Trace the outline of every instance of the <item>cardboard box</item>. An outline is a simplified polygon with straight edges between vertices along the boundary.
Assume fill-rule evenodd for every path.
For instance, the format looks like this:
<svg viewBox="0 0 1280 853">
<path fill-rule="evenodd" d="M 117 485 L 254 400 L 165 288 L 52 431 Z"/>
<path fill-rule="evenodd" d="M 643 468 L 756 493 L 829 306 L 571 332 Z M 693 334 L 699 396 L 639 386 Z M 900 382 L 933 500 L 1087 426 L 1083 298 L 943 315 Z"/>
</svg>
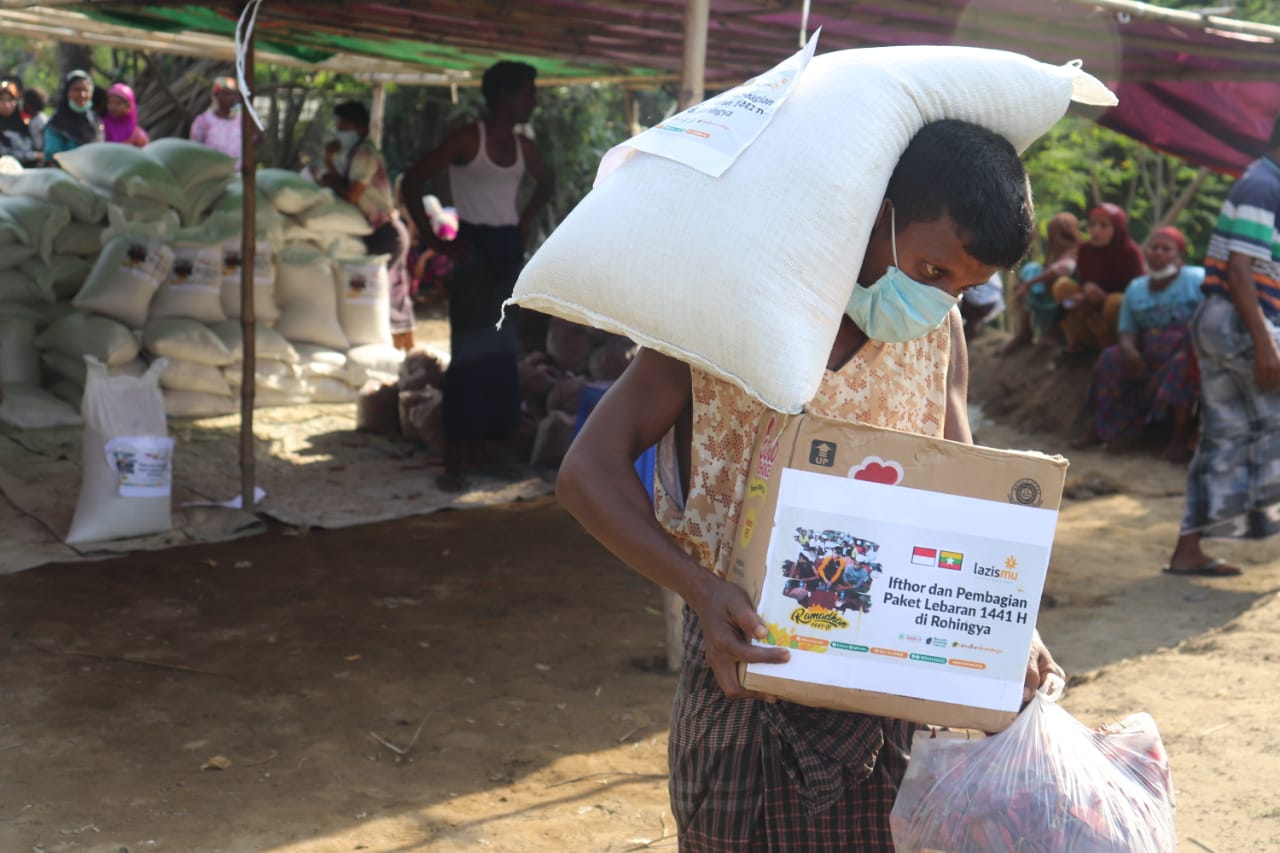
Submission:
<svg viewBox="0 0 1280 853">
<path fill-rule="evenodd" d="M 730 578 L 747 591 L 771 630 L 766 644 L 789 646 L 792 660 L 782 665 L 744 664 L 739 672 L 746 687 L 804 704 L 986 731 L 999 731 L 1016 718 L 1067 467 L 1066 459 L 1034 453 L 997 450 L 806 415 L 767 413 L 758 432 L 740 524 L 730 564 Z"/>
</svg>

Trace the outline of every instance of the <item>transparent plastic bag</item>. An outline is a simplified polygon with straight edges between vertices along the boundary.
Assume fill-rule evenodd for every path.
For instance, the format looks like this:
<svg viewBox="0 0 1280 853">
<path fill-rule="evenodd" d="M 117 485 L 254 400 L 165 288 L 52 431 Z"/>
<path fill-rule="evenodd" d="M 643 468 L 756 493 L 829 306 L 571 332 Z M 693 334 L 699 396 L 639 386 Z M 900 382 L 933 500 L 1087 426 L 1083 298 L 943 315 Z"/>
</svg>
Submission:
<svg viewBox="0 0 1280 853">
<path fill-rule="evenodd" d="M 1041 690 L 1006 731 L 978 740 L 935 738 L 921 732 L 916 738 L 909 767 L 891 813 L 891 828 L 898 853 L 1019 851 L 1025 853 L 1160 853 L 1175 850 L 1174 799 L 1168 759 L 1153 719 L 1146 712 L 1132 715 L 1119 722 L 1092 731 L 1058 706 L 1052 696 Z"/>
</svg>

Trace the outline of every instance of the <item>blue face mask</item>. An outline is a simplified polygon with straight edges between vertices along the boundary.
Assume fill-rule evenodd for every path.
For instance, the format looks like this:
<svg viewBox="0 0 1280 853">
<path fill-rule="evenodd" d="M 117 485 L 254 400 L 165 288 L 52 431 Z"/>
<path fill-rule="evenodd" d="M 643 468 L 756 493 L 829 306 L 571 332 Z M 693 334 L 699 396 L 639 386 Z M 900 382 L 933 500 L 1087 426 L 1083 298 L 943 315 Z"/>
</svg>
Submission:
<svg viewBox="0 0 1280 853">
<path fill-rule="evenodd" d="M 344 151 L 348 151 L 355 147 L 360 141 L 360 137 L 358 132 L 354 130 L 338 130 L 334 135 Z"/>
<path fill-rule="evenodd" d="M 896 221 L 891 207 L 891 235 L 894 262 L 879 279 L 870 286 L 855 285 L 845 313 L 870 339 L 886 343 L 897 343 L 916 339 L 924 336 L 939 326 L 959 300 L 940 289 L 916 282 L 899 269 L 896 248 Z"/>
</svg>

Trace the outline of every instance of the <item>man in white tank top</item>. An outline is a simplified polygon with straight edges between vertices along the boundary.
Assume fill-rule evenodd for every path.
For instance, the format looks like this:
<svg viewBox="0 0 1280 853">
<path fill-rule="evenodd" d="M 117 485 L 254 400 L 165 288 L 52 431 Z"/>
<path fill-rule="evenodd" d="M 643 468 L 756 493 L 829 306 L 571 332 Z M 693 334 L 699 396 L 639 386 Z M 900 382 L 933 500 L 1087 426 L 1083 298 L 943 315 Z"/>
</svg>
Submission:
<svg viewBox="0 0 1280 853">
<path fill-rule="evenodd" d="M 501 438 L 519 424 L 520 404 L 517 371 L 516 317 L 510 308 L 502 329 L 494 330 L 523 262 L 525 245 L 533 219 L 550 198 L 554 180 L 534 141 L 515 132 L 516 125 L 528 123 L 536 103 L 535 68 L 524 63 L 502 61 L 485 71 L 482 87 L 488 111 L 482 120 L 458 129 L 405 173 L 401 189 L 402 200 L 429 247 L 452 258 L 456 264 L 450 292 L 451 360 L 444 386 L 445 471 L 438 479 L 439 487 L 453 491 L 464 489 L 463 468 L 481 442 Z M 460 223 L 455 241 L 440 241 L 429 226 L 422 200 L 426 184 L 446 169 Z M 518 207 L 518 189 L 526 172 L 535 182 L 535 189 L 522 209 Z"/>
</svg>

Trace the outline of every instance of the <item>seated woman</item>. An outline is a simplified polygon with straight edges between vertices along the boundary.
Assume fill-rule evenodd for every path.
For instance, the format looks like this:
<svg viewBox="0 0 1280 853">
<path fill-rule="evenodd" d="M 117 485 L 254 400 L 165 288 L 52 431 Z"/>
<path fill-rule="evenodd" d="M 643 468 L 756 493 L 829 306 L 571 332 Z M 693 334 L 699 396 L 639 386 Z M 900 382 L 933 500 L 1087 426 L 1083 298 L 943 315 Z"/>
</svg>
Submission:
<svg viewBox="0 0 1280 853">
<path fill-rule="evenodd" d="M 59 104 L 46 126 L 43 152 L 46 165 L 56 165 L 55 155 L 100 140 L 101 134 L 98 118 L 92 107 L 94 88 L 91 78 L 87 72 L 77 69 L 66 74 Z"/>
<path fill-rule="evenodd" d="M 1051 287 L 1059 278 L 1071 276 L 1075 272 L 1077 252 L 1081 242 L 1078 222 L 1074 213 L 1062 212 L 1050 218 L 1046 226 L 1047 246 L 1044 264 L 1030 260 L 1018 270 L 1018 282 L 1013 293 L 1013 310 L 1016 326 L 1014 335 L 1002 349 L 1002 354 L 1007 354 L 1034 342 L 1043 347 L 1052 344 L 1052 333 L 1059 319 L 1060 308 L 1051 291 Z"/>
<path fill-rule="evenodd" d="M 0 156 L 9 156 L 15 158 L 24 168 L 39 165 L 41 156 L 32 143 L 27 123 L 22 116 L 20 108 L 21 88 L 17 81 L 0 79 Z"/>
<path fill-rule="evenodd" d="M 1088 401 L 1093 414 L 1089 431 L 1072 445 L 1082 447 L 1138 436 L 1157 413 L 1168 408 L 1172 418 L 1172 431 L 1163 455 L 1171 461 L 1184 462 L 1190 457 L 1190 410 L 1198 391 L 1187 323 L 1202 300 L 1203 267 L 1185 267 L 1186 240 L 1177 228 L 1167 227 L 1154 230 L 1147 244 L 1146 259 L 1151 268 L 1149 274 L 1136 278 L 1125 291 L 1118 321 L 1119 344 L 1104 349 L 1094 368 Z"/>
<path fill-rule="evenodd" d="M 104 141 L 130 144 L 136 147 L 144 147 L 149 141 L 149 136 L 138 122 L 138 114 L 135 95 L 131 87 L 124 83 L 115 83 L 107 91 L 107 108 L 102 123 Z"/>
<path fill-rule="evenodd" d="M 1129 235 L 1127 214 L 1115 204 L 1103 204 L 1090 211 L 1088 218 L 1089 241 L 1078 249 L 1075 277 L 1057 279 L 1052 288 L 1053 297 L 1064 311 L 1060 326 L 1064 336 L 1068 353 L 1084 353 L 1114 344 L 1117 339 L 1117 320 L 1124 292 L 1129 283 L 1146 271 L 1141 250 Z"/>
</svg>

